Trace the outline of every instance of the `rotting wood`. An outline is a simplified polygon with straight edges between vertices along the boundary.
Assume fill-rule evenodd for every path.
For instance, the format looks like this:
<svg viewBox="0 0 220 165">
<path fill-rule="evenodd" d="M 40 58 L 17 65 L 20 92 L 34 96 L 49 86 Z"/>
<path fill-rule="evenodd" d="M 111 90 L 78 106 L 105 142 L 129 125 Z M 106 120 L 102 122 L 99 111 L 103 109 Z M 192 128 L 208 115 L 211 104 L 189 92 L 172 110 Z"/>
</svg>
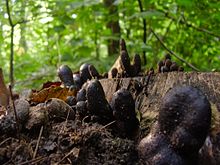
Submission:
<svg viewBox="0 0 220 165">
<path fill-rule="evenodd" d="M 205 165 L 208 163 L 211 165 L 216 165 L 220 163 L 220 116 L 220 78 L 220 73 L 218 72 L 180 72 L 172 72 L 170 73 L 159 73 L 151 76 L 149 83 L 146 87 L 145 85 L 147 81 L 148 77 L 122 78 L 124 79 L 106 79 L 100 80 L 105 92 L 108 101 L 110 100 L 114 92 L 123 87 L 129 89 L 133 96 L 136 102 L 136 106 L 137 110 L 141 113 L 142 118 L 141 123 L 142 130 L 142 134 L 140 138 L 142 138 L 148 134 L 149 130 L 152 125 L 157 119 L 158 114 L 161 100 L 166 93 L 175 86 L 190 85 L 199 89 L 205 94 L 211 104 L 212 108 L 212 119 L 211 128 L 209 133 L 203 146 L 200 150 L 199 155 L 199 165 Z M 136 81 L 140 82 L 145 88 L 137 95 L 133 88 L 132 83 Z M 150 123 L 150 126 L 148 122 L 152 120 Z"/>
<path fill-rule="evenodd" d="M 139 110 L 143 115 L 149 111 L 158 111 L 161 98 L 165 95 L 168 90 L 175 86 L 187 85 L 191 85 L 201 90 L 207 97 L 211 103 L 216 104 L 220 103 L 220 84 L 219 86 L 220 78 L 220 73 L 216 72 L 209 72 L 205 73 L 191 72 L 187 73 L 183 72 L 173 72 L 169 73 L 165 73 L 157 74 L 151 76 L 150 81 L 147 87 L 147 94 L 142 91 L 137 97 L 136 95 L 136 100 L 142 96 L 142 101 Z M 137 77 L 133 78 L 113 79 L 106 79 L 100 80 L 106 94 L 107 100 L 110 100 L 114 92 L 119 89 L 123 87 L 129 89 L 134 96 L 134 92 L 129 88 L 131 88 L 130 84 L 135 81 L 139 81 L 144 86 L 145 82 L 146 84 L 147 77 Z"/>
</svg>

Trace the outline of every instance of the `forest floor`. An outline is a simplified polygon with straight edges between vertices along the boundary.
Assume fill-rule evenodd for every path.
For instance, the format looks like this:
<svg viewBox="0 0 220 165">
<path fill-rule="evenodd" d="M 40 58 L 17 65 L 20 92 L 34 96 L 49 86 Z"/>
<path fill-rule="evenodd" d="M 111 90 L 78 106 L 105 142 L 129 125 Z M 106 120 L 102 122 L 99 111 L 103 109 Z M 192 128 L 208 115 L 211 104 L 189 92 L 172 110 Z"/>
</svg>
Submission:
<svg viewBox="0 0 220 165">
<path fill-rule="evenodd" d="M 83 123 L 79 120 L 72 121 L 74 120 L 57 121 L 53 120 L 48 122 L 46 126 L 36 127 L 29 131 L 23 128 L 20 133 L 10 132 L 0 137 L 0 160 L 1 164 L 18 164 L 22 165 L 29 164 L 69 164 L 77 164 L 81 165 L 90 164 L 132 164 L 130 165 L 139 164 L 143 164 L 139 158 L 136 148 L 138 139 L 133 140 L 125 138 L 126 139 L 115 136 L 114 132 L 111 128 L 111 123 L 105 126 L 90 122 L 86 123 Z M 143 134 L 147 134 L 152 123 L 152 121 L 143 120 L 145 125 L 141 130 Z M 146 124 L 148 122 L 148 127 Z"/>
</svg>

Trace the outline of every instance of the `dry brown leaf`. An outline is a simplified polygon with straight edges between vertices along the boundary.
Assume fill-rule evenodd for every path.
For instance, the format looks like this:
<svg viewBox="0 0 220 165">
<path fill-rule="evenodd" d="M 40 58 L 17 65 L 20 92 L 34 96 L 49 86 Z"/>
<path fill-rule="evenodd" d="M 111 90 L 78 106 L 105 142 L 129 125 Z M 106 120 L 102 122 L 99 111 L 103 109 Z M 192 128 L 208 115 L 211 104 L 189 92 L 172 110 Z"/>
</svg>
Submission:
<svg viewBox="0 0 220 165">
<path fill-rule="evenodd" d="M 64 88 L 59 86 L 50 86 L 49 88 L 45 88 L 39 91 L 33 93 L 30 98 L 30 101 L 38 103 L 42 103 L 52 98 L 56 98 L 60 99 L 64 101 L 66 101 L 67 96 L 75 96 L 76 94 L 76 90 L 69 90 L 68 88 Z"/>
<path fill-rule="evenodd" d="M 54 82 L 46 81 L 48 82 L 44 83 L 42 89 L 51 87 L 52 86 L 59 86 L 63 83 L 59 82 Z"/>
<path fill-rule="evenodd" d="M 4 79 L 3 72 L 1 68 L 0 69 L 0 105 L 5 107 L 6 108 L 9 104 L 9 92 L 5 84 Z"/>
</svg>

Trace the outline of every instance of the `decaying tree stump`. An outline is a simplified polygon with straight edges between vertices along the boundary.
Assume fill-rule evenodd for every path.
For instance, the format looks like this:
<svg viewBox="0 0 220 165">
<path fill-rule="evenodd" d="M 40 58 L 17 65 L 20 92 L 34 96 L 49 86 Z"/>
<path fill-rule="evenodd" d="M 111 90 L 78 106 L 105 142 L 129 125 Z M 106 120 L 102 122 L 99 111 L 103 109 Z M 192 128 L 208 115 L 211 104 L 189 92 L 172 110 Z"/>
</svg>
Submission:
<svg viewBox="0 0 220 165">
<path fill-rule="evenodd" d="M 107 100 L 111 100 L 111 98 L 114 92 L 123 87 L 129 89 L 133 96 L 136 101 L 136 108 L 141 114 L 142 121 L 147 118 L 156 120 L 158 115 L 159 108 L 161 100 L 166 93 L 175 86 L 190 85 L 197 88 L 203 92 L 206 96 L 211 104 L 212 108 L 212 124 L 210 132 L 200 152 L 200 164 L 209 164 L 216 165 L 220 163 L 220 83 L 220 73 L 215 72 L 209 73 L 205 73 L 191 72 L 187 73 L 181 72 L 172 72 L 170 73 L 165 73 L 159 74 L 143 77 L 127 78 L 121 79 L 104 79 L 100 81 L 103 87 L 106 94 Z M 147 132 L 142 136 L 146 136 Z"/>
<path fill-rule="evenodd" d="M 110 100 L 114 92 L 119 89 L 123 87 L 129 89 L 133 95 L 136 100 L 136 106 L 142 114 L 144 118 L 148 113 L 153 112 L 157 113 L 158 111 L 161 98 L 165 95 L 168 90 L 175 86 L 187 85 L 191 85 L 199 89 L 206 95 L 210 102 L 214 104 L 218 107 L 218 104 L 220 104 L 220 73 L 202 73 L 192 72 L 188 73 L 180 72 L 173 72 L 169 73 L 165 73 L 153 75 L 149 78 L 150 77 L 142 77 L 118 79 L 104 79 L 100 81 L 103 87 L 106 94 L 107 99 Z M 139 94 L 134 88 L 135 83 L 139 83 L 144 88 Z M 149 83 L 147 84 L 148 79 Z"/>
</svg>

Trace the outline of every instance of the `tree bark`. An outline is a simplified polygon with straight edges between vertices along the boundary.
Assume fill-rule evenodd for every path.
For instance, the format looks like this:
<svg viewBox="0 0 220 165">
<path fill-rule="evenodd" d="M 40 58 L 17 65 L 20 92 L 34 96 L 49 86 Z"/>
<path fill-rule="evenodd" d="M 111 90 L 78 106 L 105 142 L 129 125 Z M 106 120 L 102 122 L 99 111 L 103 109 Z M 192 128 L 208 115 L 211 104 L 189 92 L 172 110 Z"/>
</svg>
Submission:
<svg viewBox="0 0 220 165">
<path fill-rule="evenodd" d="M 10 82 L 10 83 L 13 88 L 14 82 L 14 63 L 13 65 L 14 59 L 14 27 L 17 25 L 13 23 L 11 16 L 9 4 L 9 0 L 6 0 L 6 6 L 8 17 L 9 24 L 11 28 L 10 37 L 10 76 L 9 74 Z"/>
<path fill-rule="evenodd" d="M 200 165 L 205 165 L 209 164 L 212 165 L 216 165 L 220 164 L 220 100 L 220 73 L 214 72 L 207 73 L 195 72 L 191 72 L 187 73 L 183 72 L 173 72 L 169 73 L 162 73 L 150 76 L 142 77 L 131 78 L 117 79 L 104 79 L 100 81 L 103 87 L 108 101 L 110 100 L 114 92 L 121 88 L 127 88 L 132 94 L 136 104 L 136 109 L 140 112 L 141 120 L 141 129 L 142 133 L 141 138 L 147 135 L 152 125 L 157 119 L 158 114 L 161 100 L 166 93 L 171 89 L 176 86 L 189 85 L 197 88 L 202 91 L 209 101 L 211 105 L 212 113 L 212 121 L 210 131 L 202 148 L 200 149 L 198 163 Z M 143 88 L 139 93 L 135 88 L 135 83 L 142 84 Z M 152 121 L 151 123 L 148 121 Z"/>
<path fill-rule="evenodd" d="M 175 86 L 186 85 L 191 85 L 201 90 L 213 104 L 220 104 L 220 84 L 219 86 L 220 78 L 220 73 L 215 72 L 211 73 L 205 73 L 191 72 L 187 73 L 181 72 L 173 72 L 169 73 L 164 73 L 152 75 L 149 80 L 149 84 L 146 86 L 148 80 L 148 76 L 144 77 L 127 78 L 119 79 L 105 79 L 101 80 L 101 84 L 102 84 L 108 100 L 110 100 L 114 92 L 123 87 L 129 89 L 132 94 L 138 105 L 138 110 L 144 115 L 149 114 L 147 113 L 152 112 L 157 113 L 159 109 L 160 101 L 167 91 Z M 143 90 L 138 94 L 134 88 L 134 83 L 136 83 L 138 82 L 143 85 Z"/>
<path fill-rule="evenodd" d="M 112 36 L 117 38 L 119 39 L 109 39 L 108 42 L 108 54 L 109 56 L 113 55 L 118 54 L 119 50 L 119 46 L 120 30 L 119 19 L 117 6 L 114 5 L 114 0 L 104 0 L 104 4 L 108 10 L 110 12 L 107 14 L 111 17 L 112 17 L 107 23 L 107 28 L 111 30 L 112 34 Z"/>
</svg>

